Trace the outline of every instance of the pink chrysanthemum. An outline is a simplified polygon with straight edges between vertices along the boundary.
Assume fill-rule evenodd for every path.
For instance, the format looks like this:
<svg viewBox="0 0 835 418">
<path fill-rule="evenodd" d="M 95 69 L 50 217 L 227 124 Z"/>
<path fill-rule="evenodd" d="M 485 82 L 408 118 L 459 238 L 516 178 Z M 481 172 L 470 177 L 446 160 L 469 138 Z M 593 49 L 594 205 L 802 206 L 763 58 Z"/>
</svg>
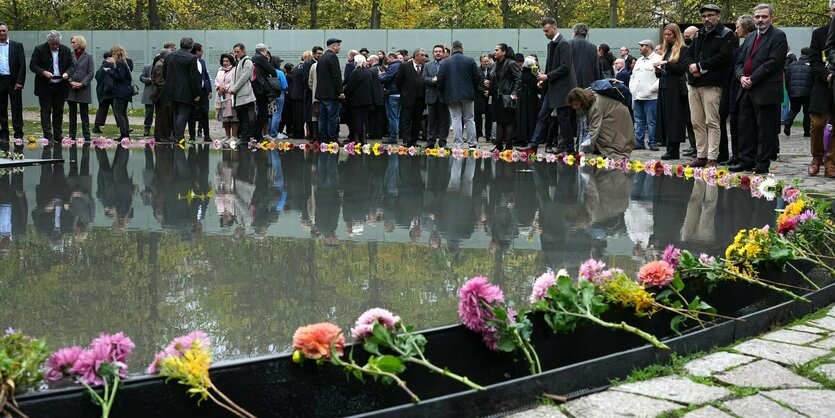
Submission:
<svg viewBox="0 0 835 418">
<path fill-rule="evenodd" d="M 638 277 L 639 281 L 646 285 L 663 287 L 674 279 L 674 269 L 665 261 L 661 260 L 648 263 L 639 269 Z"/>
<path fill-rule="evenodd" d="M 800 195 L 800 191 L 798 189 L 794 188 L 784 188 L 782 194 L 783 199 L 788 203 L 792 203 L 795 202 Z"/>
<path fill-rule="evenodd" d="M 778 234 L 783 236 L 795 231 L 797 229 L 799 218 L 799 216 L 794 216 L 785 220 L 778 225 Z"/>
<path fill-rule="evenodd" d="M 715 258 L 705 253 L 702 253 L 699 255 L 699 259 L 698 259 L 701 264 L 712 264 L 715 262 Z"/>
<path fill-rule="evenodd" d="M 587 280 L 594 283 L 598 283 L 601 279 L 601 275 L 604 271 L 606 264 L 600 261 L 594 259 L 590 259 L 581 264 L 579 271 L 579 277 Z"/>
<path fill-rule="evenodd" d="M 131 355 L 135 345 L 129 337 L 124 334 L 124 332 L 120 332 L 113 335 L 109 335 L 103 333 L 97 338 L 92 341 L 91 347 L 100 345 L 103 346 L 102 350 L 108 350 L 109 354 L 108 357 L 120 362 L 124 362 L 127 357 Z"/>
<path fill-rule="evenodd" d="M 77 346 L 73 346 L 71 347 L 61 348 L 48 357 L 45 364 L 45 369 L 44 376 L 47 381 L 56 381 L 61 380 L 74 365 L 78 359 L 83 350 Z"/>
<path fill-rule="evenodd" d="M 70 372 L 78 376 L 78 380 L 90 385 L 102 385 L 103 379 L 99 376 L 98 371 L 102 363 L 114 361 L 110 356 L 110 352 L 107 346 L 100 344 L 101 345 L 92 346 L 88 349 L 82 351 L 72 368 L 70 368 Z"/>
<path fill-rule="evenodd" d="M 374 323 L 378 322 L 385 327 L 393 330 L 400 321 L 400 317 L 385 309 L 379 308 L 372 308 L 363 313 L 357 320 L 354 328 L 351 329 L 351 334 L 355 340 L 362 340 L 372 335 Z"/>
<path fill-rule="evenodd" d="M 488 325 L 488 321 L 494 321 L 495 317 L 489 306 L 494 306 L 503 303 L 505 299 L 502 291 L 498 286 L 490 284 L 485 277 L 479 276 L 471 279 L 463 285 L 459 292 L 459 299 L 458 310 L 460 320 L 468 329 L 480 333 L 486 345 L 493 351 L 497 351 L 495 334 L 496 329 Z M 509 322 L 515 322 L 515 311 L 508 309 Z"/>
<path fill-rule="evenodd" d="M 681 255 L 681 250 L 677 248 L 672 244 L 669 244 L 665 249 L 662 256 L 663 260 L 669 264 L 673 269 L 677 268 L 679 263 L 679 258 Z"/>
<path fill-rule="evenodd" d="M 816 217 L 815 213 L 811 210 L 807 210 L 805 211 L 799 215 L 798 220 L 801 223 L 806 222 L 810 220 L 815 219 Z"/>
<path fill-rule="evenodd" d="M 532 293 L 530 297 L 530 302 L 534 303 L 544 299 L 547 295 L 548 288 L 555 285 L 557 276 L 552 270 L 548 269 L 547 271 L 536 279 L 534 283 Z M 560 270 L 560 275 L 564 274 L 564 270 Z"/>
</svg>

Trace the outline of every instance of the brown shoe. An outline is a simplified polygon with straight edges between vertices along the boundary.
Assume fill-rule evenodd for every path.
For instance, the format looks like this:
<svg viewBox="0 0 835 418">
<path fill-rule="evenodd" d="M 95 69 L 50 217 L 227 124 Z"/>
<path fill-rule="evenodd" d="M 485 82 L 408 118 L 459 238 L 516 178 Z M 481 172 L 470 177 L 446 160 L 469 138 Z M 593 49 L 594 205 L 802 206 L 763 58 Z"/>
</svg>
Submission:
<svg viewBox="0 0 835 418">
<path fill-rule="evenodd" d="M 707 166 L 708 160 L 705 158 L 694 158 L 689 164 L 690 167 L 696 168 L 703 167 Z"/>
<path fill-rule="evenodd" d="M 808 175 L 811 176 L 816 176 L 819 174 L 821 163 L 821 158 L 817 157 L 814 157 L 811 162 L 808 168 Z"/>
<path fill-rule="evenodd" d="M 827 178 L 835 178 L 835 163 L 827 161 L 824 166 L 825 167 L 825 171 L 824 176 Z"/>
<path fill-rule="evenodd" d="M 706 166 L 709 167 L 715 167 L 719 164 L 717 164 L 717 160 L 708 160 Z"/>
</svg>

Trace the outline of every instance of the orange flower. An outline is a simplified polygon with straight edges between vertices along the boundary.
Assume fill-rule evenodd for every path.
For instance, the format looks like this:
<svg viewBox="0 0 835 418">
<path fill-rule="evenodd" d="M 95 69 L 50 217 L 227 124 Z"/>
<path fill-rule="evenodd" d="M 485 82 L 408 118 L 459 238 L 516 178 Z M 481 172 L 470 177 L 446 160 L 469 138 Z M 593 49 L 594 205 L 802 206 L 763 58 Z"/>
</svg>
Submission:
<svg viewBox="0 0 835 418">
<path fill-rule="evenodd" d="M 304 326 L 297 329 L 293 337 L 293 345 L 294 349 L 300 351 L 306 358 L 317 360 L 321 358 L 330 359 L 330 346 L 332 342 L 335 349 L 339 356 L 343 355 L 345 339 L 339 326 L 332 323 L 323 322 L 315 324 Z"/>
<path fill-rule="evenodd" d="M 673 280 L 675 271 L 671 265 L 665 261 L 660 260 L 658 261 L 654 261 L 642 266 L 638 274 L 639 281 L 644 284 L 650 286 L 656 286 L 663 287 Z"/>
</svg>

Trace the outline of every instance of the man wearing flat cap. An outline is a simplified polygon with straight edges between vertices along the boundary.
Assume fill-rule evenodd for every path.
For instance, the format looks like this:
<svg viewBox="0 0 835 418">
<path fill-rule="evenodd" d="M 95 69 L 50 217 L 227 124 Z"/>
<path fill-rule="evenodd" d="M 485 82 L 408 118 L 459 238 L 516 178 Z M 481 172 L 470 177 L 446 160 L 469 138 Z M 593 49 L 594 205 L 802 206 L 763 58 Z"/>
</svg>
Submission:
<svg viewBox="0 0 835 418">
<path fill-rule="evenodd" d="M 655 73 L 655 63 L 661 60 L 660 56 L 654 53 L 654 42 L 648 39 L 638 43 L 641 56 L 635 61 L 629 87 L 633 99 L 633 105 L 635 124 L 636 149 L 643 149 L 647 147 L 654 151 L 658 150 L 655 137 L 656 131 L 656 112 L 659 81 Z"/>
<path fill-rule="evenodd" d="M 721 10 L 716 4 L 708 4 L 700 8 L 700 14 L 704 25 L 694 38 L 685 58 L 688 65 L 689 101 L 692 123 L 696 139 L 696 157 L 690 164 L 693 167 L 715 166 L 720 154 L 727 155 L 727 149 L 723 154 L 719 149 L 721 134 L 719 105 L 723 91 L 733 70 L 732 54 L 735 39 L 734 32 L 721 23 Z"/>
<path fill-rule="evenodd" d="M 342 93 L 342 74 L 338 57 L 341 47 L 341 40 L 333 38 L 326 41 L 327 49 L 318 62 L 316 70 L 317 83 L 315 97 L 320 103 L 318 125 L 320 140 L 327 142 L 338 142 L 340 103 L 340 99 L 344 97 Z"/>
</svg>

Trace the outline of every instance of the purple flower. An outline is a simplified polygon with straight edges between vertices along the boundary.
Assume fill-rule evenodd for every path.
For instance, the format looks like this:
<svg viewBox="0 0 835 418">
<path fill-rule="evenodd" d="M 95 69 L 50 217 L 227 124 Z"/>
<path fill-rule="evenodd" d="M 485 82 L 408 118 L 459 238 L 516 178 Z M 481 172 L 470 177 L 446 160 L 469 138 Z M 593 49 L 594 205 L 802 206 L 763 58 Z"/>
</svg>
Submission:
<svg viewBox="0 0 835 418">
<path fill-rule="evenodd" d="M 379 308 L 372 308 L 360 315 L 355 324 L 355 327 L 351 329 L 351 334 L 355 340 L 362 340 L 372 335 L 374 323 L 378 323 L 389 329 L 394 329 L 396 325 L 400 322 L 400 317 L 385 309 Z"/>
<path fill-rule="evenodd" d="M 800 214 L 798 218 L 800 223 L 805 222 L 811 220 L 816 218 L 816 217 L 815 213 L 811 210 L 807 210 Z"/>
<path fill-rule="evenodd" d="M 701 253 L 699 256 L 699 263 L 707 265 L 712 264 L 715 262 L 715 258 L 705 253 Z"/>
<path fill-rule="evenodd" d="M 104 382 L 102 378 L 98 373 L 99 368 L 103 362 L 111 362 L 112 358 L 109 357 L 110 353 L 109 349 L 104 345 L 95 345 L 86 350 L 82 350 L 75 363 L 70 369 L 70 372 L 77 375 L 78 380 L 90 385 L 100 385 Z"/>
<path fill-rule="evenodd" d="M 119 362 L 124 362 L 128 356 L 130 356 L 135 346 L 131 339 L 122 332 L 111 335 L 102 333 L 99 337 L 93 340 L 91 344 L 91 348 L 97 346 L 103 346 L 103 349 L 109 350 L 108 358 L 114 359 Z"/>
<path fill-rule="evenodd" d="M 200 350 L 209 350 L 211 345 L 207 335 L 204 331 L 195 330 L 188 334 L 174 339 L 168 347 L 171 348 L 182 353 L 192 348 L 192 347 L 196 341 Z"/>
<path fill-rule="evenodd" d="M 44 376 L 47 381 L 57 381 L 63 378 L 74 365 L 83 351 L 80 347 L 73 346 L 71 347 L 63 348 L 58 350 L 48 357 L 45 364 L 45 369 Z"/>
<path fill-rule="evenodd" d="M 10 327 L 6 329 L 4 333 L 4 336 L 8 336 L 14 334 L 18 333 L 17 332 L 14 328 Z"/>
<path fill-rule="evenodd" d="M 556 276 L 552 270 L 548 269 L 547 271 L 535 280 L 530 298 L 530 302 L 533 303 L 537 302 L 546 298 L 548 289 L 556 284 Z M 560 273 L 565 272 L 562 269 Z"/>
<path fill-rule="evenodd" d="M 782 194 L 783 199 L 788 203 L 792 203 L 795 202 L 800 195 L 800 191 L 798 189 L 794 188 L 784 188 Z"/>
<path fill-rule="evenodd" d="M 471 279 L 463 285 L 459 292 L 459 298 L 458 311 L 461 322 L 470 330 L 480 333 L 486 345 L 493 351 L 497 350 L 495 337 L 496 329 L 487 324 L 495 318 L 491 307 L 502 304 L 505 299 L 502 291 L 498 286 L 490 284 L 485 277 L 479 276 Z M 515 311 L 508 309 L 508 322 L 515 323 Z"/>
<path fill-rule="evenodd" d="M 679 261 L 678 259 L 681 255 L 681 249 L 676 248 L 672 243 L 665 248 L 663 255 L 663 260 L 667 262 L 674 269 L 678 267 Z"/>
<path fill-rule="evenodd" d="M 165 351 L 161 351 L 155 355 L 154 359 L 148 367 L 147 366 L 146 373 L 149 374 L 156 374 L 158 371 L 158 366 L 160 362 L 168 356 Z"/>
<path fill-rule="evenodd" d="M 593 259 L 590 259 L 585 262 L 581 264 L 579 271 L 579 277 L 587 280 L 594 283 L 597 283 L 607 264 Z"/>
</svg>

